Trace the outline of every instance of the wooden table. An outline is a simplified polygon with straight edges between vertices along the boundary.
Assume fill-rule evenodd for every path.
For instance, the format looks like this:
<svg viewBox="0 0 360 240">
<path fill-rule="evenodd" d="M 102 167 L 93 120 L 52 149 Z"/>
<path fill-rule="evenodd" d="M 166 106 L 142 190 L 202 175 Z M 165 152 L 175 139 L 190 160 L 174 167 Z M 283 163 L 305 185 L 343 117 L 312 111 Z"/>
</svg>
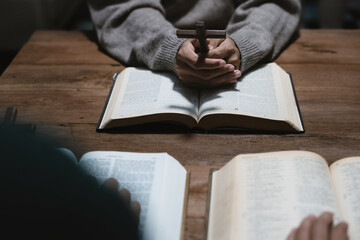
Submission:
<svg viewBox="0 0 360 240">
<path fill-rule="evenodd" d="M 187 223 L 186 239 L 202 239 L 204 234 L 204 218 L 209 168 L 216 166 L 222 166 L 237 154 L 297 149 L 313 151 L 322 155 L 331 163 L 341 158 L 360 154 L 360 30 L 301 30 L 301 37 L 286 50 L 276 61 L 279 65 L 292 74 L 306 130 L 305 134 L 270 135 L 262 134 L 133 134 L 116 134 L 96 133 L 95 129 L 111 85 L 113 73 L 123 70 L 123 66 L 99 50 L 98 46 L 91 35 L 80 32 L 52 31 L 39 31 L 34 34 L 0 78 L 0 118 L 2 119 L 7 106 L 15 106 L 19 109 L 17 123 L 36 123 L 38 132 L 53 136 L 74 152 L 79 157 L 87 151 L 96 150 L 112 150 L 142 152 L 167 152 L 180 161 L 186 168 L 191 169 L 191 176 Z"/>
</svg>

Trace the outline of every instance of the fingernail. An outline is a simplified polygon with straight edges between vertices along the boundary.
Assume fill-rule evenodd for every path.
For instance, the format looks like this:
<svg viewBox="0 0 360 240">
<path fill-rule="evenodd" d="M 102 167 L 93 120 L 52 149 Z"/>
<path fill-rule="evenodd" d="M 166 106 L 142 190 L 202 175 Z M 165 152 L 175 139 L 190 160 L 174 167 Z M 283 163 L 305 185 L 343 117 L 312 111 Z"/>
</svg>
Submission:
<svg viewBox="0 0 360 240">
<path fill-rule="evenodd" d="M 220 60 L 219 65 L 222 66 L 226 64 L 227 63 L 223 60 Z"/>
<path fill-rule="evenodd" d="M 229 69 L 229 72 L 231 72 L 235 70 L 234 66 L 232 65 L 230 65 L 228 69 Z"/>
<path fill-rule="evenodd" d="M 235 70 L 234 72 L 235 74 L 236 79 L 237 78 L 241 76 L 241 72 L 239 70 Z"/>
</svg>

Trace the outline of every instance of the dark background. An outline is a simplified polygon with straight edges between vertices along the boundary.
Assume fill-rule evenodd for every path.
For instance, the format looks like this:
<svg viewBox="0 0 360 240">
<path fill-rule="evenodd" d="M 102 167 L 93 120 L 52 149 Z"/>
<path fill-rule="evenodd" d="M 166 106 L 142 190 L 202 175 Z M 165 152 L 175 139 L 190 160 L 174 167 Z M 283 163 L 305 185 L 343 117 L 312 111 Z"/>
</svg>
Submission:
<svg viewBox="0 0 360 240">
<path fill-rule="evenodd" d="M 17 53 L 35 30 L 40 29 L 86 30 L 93 30 L 93 26 L 88 11 L 86 0 L 0 0 L 0 76 Z M 302 0 L 303 5 L 302 22 L 302 28 L 313 29 L 327 28 L 350 29 L 360 29 L 360 0 Z"/>
</svg>

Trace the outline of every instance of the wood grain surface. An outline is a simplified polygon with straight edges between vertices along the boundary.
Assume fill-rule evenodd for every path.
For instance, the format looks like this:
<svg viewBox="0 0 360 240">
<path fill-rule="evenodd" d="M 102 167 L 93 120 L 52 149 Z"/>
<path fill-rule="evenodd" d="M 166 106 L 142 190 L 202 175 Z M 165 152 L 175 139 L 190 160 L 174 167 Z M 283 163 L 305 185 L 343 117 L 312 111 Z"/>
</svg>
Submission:
<svg viewBox="0 0 360 240">
<path fill-rule="evenodd" d="M 341 158 L 360 154 L 360 30 L 301 30 L 300 37 L 283 52 L 276 60 L 279 65 L 292 75 L 306 131 L 304 134 L 285 134 L 281 135 L 240 133 L 232 134 L 168 133 L 97 133 L 95 129 L 112 83 L 112 75 L 125 67 L 103 52 L 96 43 L 96 39 L 92 33 L 60 31 L 36 31 L 0 78 L 0 120 L 2 120 L 7 106 L 15 106 L 18 110 L 17 123 L 36 123 L 38 132 L 49 135 L 71 150 L 79 157 L 87 151 L 98 150 L 110 150 L 144 152 L 167 152 L 180 161 L 186 168 L 191 170 L 190 192 L 187 216 L 186 239 L 203 239 L 205 226 L 204 222 L 208 177 L 210 168 L 223 166 L 237 154 L 287 150 L 306 150 L 318 153 L 324 157 L 331 163 Z"/>
</svg>

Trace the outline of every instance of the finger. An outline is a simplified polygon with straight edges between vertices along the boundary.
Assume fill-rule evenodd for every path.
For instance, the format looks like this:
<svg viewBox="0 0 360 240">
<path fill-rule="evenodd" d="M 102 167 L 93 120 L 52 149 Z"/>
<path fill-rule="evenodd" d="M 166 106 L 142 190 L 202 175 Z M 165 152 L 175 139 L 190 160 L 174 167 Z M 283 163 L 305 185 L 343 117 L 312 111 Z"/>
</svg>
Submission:
<svg viewBox="0 0 360 240">
<path fill-rule="evenodd" d="M 310 240 L 311 238 L 311 228 L 313 223 L 316 218 L 314 215 L 309 215 L 311 216 L 306 217 L 302 222 L 299 227 L 295 235 L 295 239 L 298 240 Z"/>
<path fill-rule="evenodd" d="M 227 73 L 209 80 L 210 81 L 206 81 L 208 85 L 208 86 L 212 87 L 224 85 L 237 82 L 237 78 L 240 77 L 241 73 L 239 70 L 235 70 L 237 71 Z"/>
<path fill-rule="evenodd" d="M 192 45 L 193 46 L 193 50 L 195 53 L 199 53 L 201 48 L 199 40 L 195 38 L 196 39 L 189 39 L 189 41 Z M 210 49 L 210 47 L 213 47 L 209 45 L 210 41 L 207 39 L 206 38 L 206 43 Z"/>
<path fill-rule="evenodd" d="M 208 44 L 209 48 L 209 50 L 213 49 L 219 46 L 225 39 L 207 39 Z"/>
<path fill-rule="evenodd" d="M 199 56 L 198 55 L 195 51 L 195 47 L 191 42 L 187 41 L 185 41 L 181 46 L 176 57 L 177 60 L 179 61 L 183 61 L 183 62 L 187 60 L 188 59 L 191 61 L 195 62 L 198 61 Z"/>
<path fill-rule="evenodd" d="M 295 239 L 295 235 L 297 230 L 297 228 L 296 228 L 292 229 L 292 230 L 288 236 L 286 240 L 294 240 Z"/>
<path fill-rule="evenodd" d="M 207 81 L 209 80 L 225 74 L 228 73 L 233 73 L 235 69 L 233 65 L 228 64 L 223 67 L 218 69 L 212 70 L 195 70 L 188 66 L 182 66 L 178 68 L 176 67 L 179 77 L 182 81 L 186 81 L 190 79 L 191 78 L 195 78 L 197 82 Z"/>
<path fill-rule="evenodd" d="M 212 45 L 211 46 L 211 42 L 210 39 L 206 39 L 206 43 L 209 49 L 209 50 L 215 47 Z"/>
<path fill-rule="evenodd" d="M 328 239 L 329 235 L 329 231 L 332 225 L 333 214 L 329 212 L 323 212 L 318 218 L 314 220 L 313 226 L 311 232 L 312 230 L 311 236 L 312 234 L 312 239 Z"/>
<path fill-rule="evenodd" d="M 222 59 L 215 59 L 199 57 L 197 62 L 189 62 L 187 63 L 192 69 L 197 70 L 206 70 L 219 69 L 226 65 L 226 61 Z"/>
<path fill-rule="evenodd" d="M 347 233 L 348 229 L 348 224 L 345 222 L 341 222 L 339 223 L 331 229 L 330 236 L 330 240 L 348 240 L 349 238 Z"/>
<path fill-rule="evenodd" d="M 183 82 L 187 85 L 191 87 L 200 88 L 210 88 L 223 85 L 229 84 L 233 83 L 237 81 L 237 74 L 236 76 L 235 72 L 229 72 L 231 73 L 224 74 L 215 78 L 207 80 L 202 80 L 198 78 L 191 76 L 188 77 L 183 80 Z M 240 71 L 236 70 L 240 73 L 241 75 Z"/>
<path fill-rule="evenodd" d="M 235 68 L 236 69 L 240 69 L 240 57 L 235 55 L 231 55 L 227 60 L 227 64 L 232 64 Z"/>
<path fill-rule="evenodd" d="M 195 41 L 193 44 L 195 47 L 196 52 L 200 52 L 201 48 L 200 43 L 198 39 L 194 39 Z M 208 49 L 211 49 L 215 47 L 212 43 L 211 45 L 210 39 L 206 39 L 205 42 L 206 40 L 206 44 L 208 47 Z"/>
<path fill-rule="evenodd" d="M 118 191 L 119 185 L 118 181 L 114 178 L 110 178 L 106 179 L 103 183 L 103 186 L 107 187 L 109 189 L 114 191 Z"/>
<path fill-rule="evenodd" d="M 228 71 L 234 71 L 234 67 L 231 65 L 224 66 L 220 68 L 212 69 L 206 69 L 196 70 L 191 67 L 185 63 L 178 63 L 175 67 L 179 77 L 182 81 L 186 80 L 190 77 L 194 77 L 201 81 L 205 79 L 210 79 L 217 75 L 215 74 L 220 75 Z"/>
<path fill-rule="evenodd" d="M 130 204 L 130 206 L 133 212 L 137 218 L 137 220 L 139 220 L 140 212 L 141 212 L 141 208 L 140 203 L 136 201 L 132 201 Z"/>
<path fill-rule="evenodd" d="M 215 78 L 221 75 L 231 72 L 233 72 L 235 69 L 233 65 L 228 64 L 224 66 L 224 67 L 216 69 L 210 70 L 195 70 L 191 68 L 184 68 L 184 73 L 190 75 L 191 75 L 199 79 L 200 80 L 209 80 L 213 78 Z"/>
<path fill-rule="evenodd" d="M 130 193 L 127 189 L 123 188 L 119 191 L 119 194 L 124 200 L 127 204 L 130 204 L 130 200 L 131 196 Z"/>
<path fill-rule="evenodd" d="M 215 48 L 215 46 L 211 45 L 213 44 L 207 43 L 209 51 Z"/>
<path fill-rule="evenodd" d="M 189 49 L 181 49 L 178 54 L 177 57 L 177 64 L 185 63 L 186 64 L 192 68 L 196 70 L 207 69 L 214 69 L 219 68 L 225 65 L 227 63 L 222 59 L 216 59 L 203 57 L 193 51 Z"/>
<path fill-rule="evenodd" d="M 189 39 L 189 42 L 193 45 L 194 51 L 194 52 L 198 52 L 200 49 L 200 44 L 198 40 L 199 39 L 193 38 L 195 39 Z"/>
<path fill-rule="evenodd" d="M 176 57 L 177 64 L 180 63 L 185 63 L 190 66 L 194 69 L 198 70 L 201 69 L 213 69 L 218 68 L 225 65 L 227 63 L 222 59 L 207 58 L 206 55 L 201 54 L 197 54 L 195 51 L 196 44 L 196 40 L 192 40 L 190 39 L 186 41 L 181 45 Z"/>
<path fill-rule="evenodd" d="M 191 67 L 192 69 L 197 70 L 207 70 L 220 68 L 225 65 L 226 65 L 226 62 L 222 59 L 214 59 L 205 57 L 205 58 L 198 55 L 196 57 L 190 56 L 187 58 L 181 58 L 179 62 L 180 63 L 184 63 Z"/>
<path fill-rule="evenodd" d="M 223 59 L 228 57 L 236 53 L 236 46 L 231 44 L 228 39 L 223 42 L 217 47 L 210 51 L 209 50 L 208 57 L 213 58 L 221 58 Z"/>
</svg>

